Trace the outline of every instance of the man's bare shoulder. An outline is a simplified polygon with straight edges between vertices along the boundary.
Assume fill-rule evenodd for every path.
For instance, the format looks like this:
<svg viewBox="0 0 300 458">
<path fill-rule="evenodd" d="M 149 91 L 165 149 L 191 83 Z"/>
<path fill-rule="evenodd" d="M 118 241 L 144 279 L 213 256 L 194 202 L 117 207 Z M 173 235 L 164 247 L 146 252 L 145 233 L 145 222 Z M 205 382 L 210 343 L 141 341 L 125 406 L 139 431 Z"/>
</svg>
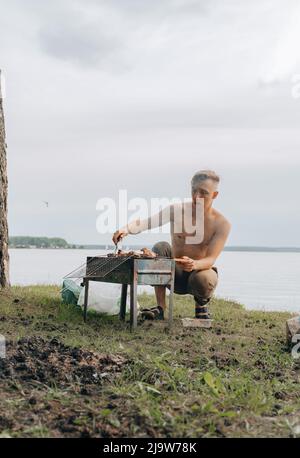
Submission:
<svg viewBox="0 0 300 458">
<path fill-rule="evenodd" d="M 214 209 L 213 210 L 213 215 L 215 220 L 216 228 L 216 229 L 221 230 L 227 231 L 229 232 L 231 228 L 231 224 L 229 220 L 221 213 L 218 210 Z"/>
</svg>

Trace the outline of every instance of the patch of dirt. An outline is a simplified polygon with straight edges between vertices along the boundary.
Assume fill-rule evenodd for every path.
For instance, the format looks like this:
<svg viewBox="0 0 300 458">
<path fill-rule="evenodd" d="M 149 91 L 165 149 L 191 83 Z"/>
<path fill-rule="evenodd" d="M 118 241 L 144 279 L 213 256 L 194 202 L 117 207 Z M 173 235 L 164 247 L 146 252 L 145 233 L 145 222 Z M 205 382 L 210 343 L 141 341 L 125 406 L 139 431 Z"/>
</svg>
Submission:
<svg viewBox="0 0 300 458">
<path fill-rule="evenodd" d="M 218 368 L 221 369 L 225 369 L 226 367 L 233 366 L 238 366 L 240 363 L 238 359 L 234 357 L 231 357 L 226 354 L 224 354 L 220 352 L 214 352 L 212 356 L 211 355 L 211 360 L 213 360 Z"/>
<path fill-rule="evenodd" d="M 114 373 L 120 372 L 126 360 L 123 356 L 102 354 L 67 346 L 54 337 L 50 340 L 46 340 L 40 337 L 21 338 L 18 342 L 7 342 L 5 359 L 0 359 L 0 380 L 10 381 L 18 381 L 24 383 L 33 384 L 37 382 L 49 386 L 54 385 L 59 388 L 63 388 L 69 385 L 100 385 L 105 381 L 110 380 Z"/>
</svg>

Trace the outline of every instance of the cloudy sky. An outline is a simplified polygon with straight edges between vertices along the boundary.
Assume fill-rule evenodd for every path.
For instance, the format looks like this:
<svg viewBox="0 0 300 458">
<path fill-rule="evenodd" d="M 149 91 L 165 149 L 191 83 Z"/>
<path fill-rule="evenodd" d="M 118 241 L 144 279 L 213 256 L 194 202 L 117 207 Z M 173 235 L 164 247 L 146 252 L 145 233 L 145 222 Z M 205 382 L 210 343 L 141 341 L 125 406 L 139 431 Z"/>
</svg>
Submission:
<svg viewBox="0 0 300 458">
<path fill-rule="evenodd" d="M 117 198 L 119 189 L 127 189 L 129 197 L 188 197 L 190 177 L 200 168 L 214 168 L 223 178 L 216 207 L 230 219 L 233 225 L 229 245 L 299 246 L 300 100 L 292 96 L 293 79 L 300 75 L 300 5 L 298 0 L 145 0 L 25 0 L 0 0 L 0 65 L 5 75 L 5 105 L 7 132 L 9 175 L 9 221 L 11 235 L 61 236 L 74 243 L 102 243 L 110 239 L 96 233 L 96 203 L 100 197 Z M 130 244 L 153 240 L 159 236 L 141 235 Z"/>
</svg>

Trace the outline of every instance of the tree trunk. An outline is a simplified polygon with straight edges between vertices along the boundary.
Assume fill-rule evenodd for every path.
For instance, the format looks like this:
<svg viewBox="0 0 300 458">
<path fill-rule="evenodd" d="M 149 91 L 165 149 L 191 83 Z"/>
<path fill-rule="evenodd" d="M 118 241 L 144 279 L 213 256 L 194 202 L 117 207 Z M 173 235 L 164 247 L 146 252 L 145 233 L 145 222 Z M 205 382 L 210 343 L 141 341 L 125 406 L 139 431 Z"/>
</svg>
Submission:
<svg viewBox="0 0 300 458">
<path fill-rule="evenodd" d="M 3 101 L 1 86 L 1 69 L 0 72 L 0 287 L 5 288 L 9 286 L 9 265 L 8 242 L 8 234 L 7 211 L 7 199 L 8 189 L 7 170 L 6 147 L 5 124 L 4 120 Z"/>
</svg>

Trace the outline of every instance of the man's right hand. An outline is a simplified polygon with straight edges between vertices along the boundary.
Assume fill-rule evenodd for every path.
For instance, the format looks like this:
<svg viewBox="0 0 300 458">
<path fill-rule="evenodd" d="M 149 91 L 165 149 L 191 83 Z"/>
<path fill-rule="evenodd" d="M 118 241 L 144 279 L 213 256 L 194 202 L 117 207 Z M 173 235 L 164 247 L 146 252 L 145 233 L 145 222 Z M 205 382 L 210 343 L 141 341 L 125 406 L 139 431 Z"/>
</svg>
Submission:
<svg viewBox="0 0 300 458">
<path fill-rule="evenodd" d="M 125 237 L 128 235 L 128 231 L 127 231 L 124 229 L 120 229 L 115 232 L 112 239 L 115 245 L 119 242 Z"/>
</svg>

